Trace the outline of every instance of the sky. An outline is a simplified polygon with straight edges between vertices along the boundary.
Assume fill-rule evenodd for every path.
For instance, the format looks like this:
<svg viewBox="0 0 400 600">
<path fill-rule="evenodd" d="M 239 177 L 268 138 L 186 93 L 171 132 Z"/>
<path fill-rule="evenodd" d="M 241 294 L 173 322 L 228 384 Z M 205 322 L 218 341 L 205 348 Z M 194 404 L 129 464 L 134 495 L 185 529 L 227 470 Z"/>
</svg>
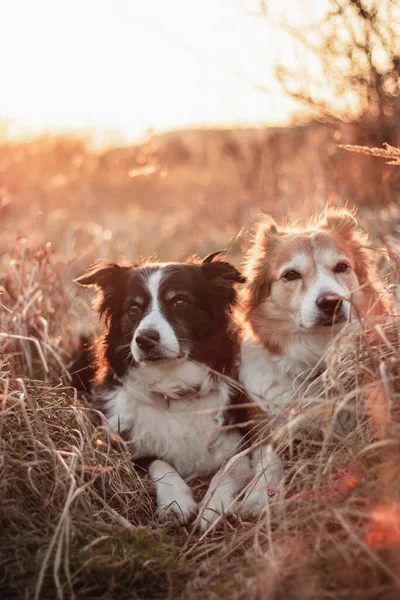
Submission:
<svg viewBox="0 0 400 600">
<path fill-rule="evenodd" d="M 291 50 L 281 31 L 270 23 L 289 10 L 295 23 L 318 16 L 325 0 L 285 0 L 269 2 L 277 8 L 269 12 L 269 20 L 263 16 L 258 0 L 55 0 L 14 0 L 0 2 L 0 55 L 2 59 L 2 84 L 0 92 L 0 119 L 12 122 L 10 133 L 52 131 L 93 131 L 98 140 L 107 138 L 130 142 L 140 139 L 150 130 L 155 132 L 191 127 L 275 125 L 288 123 L 296 105 L 281 94 L 273 76 L 273 66 L 279 56 L 290 60 Z"/>
</svg>

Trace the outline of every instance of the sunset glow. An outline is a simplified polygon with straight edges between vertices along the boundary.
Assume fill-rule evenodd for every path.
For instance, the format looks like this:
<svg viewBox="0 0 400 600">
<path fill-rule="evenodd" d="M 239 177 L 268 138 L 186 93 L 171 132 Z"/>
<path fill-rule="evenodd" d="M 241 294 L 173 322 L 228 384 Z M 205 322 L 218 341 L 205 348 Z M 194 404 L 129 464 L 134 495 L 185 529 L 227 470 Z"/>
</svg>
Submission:
<svg viewBox="0 0 400 600">
<path fill-rule="evenodd" d="M 273 66 L 277 56 L 289 56 L 291 50 L 281 32 L 263 17 L 258 0 L 239 2 L 229 0 L 196 2 L 152 0 L 145 2 L 122 0 L 72 0 L 65 2 L 50 0 L 15 0 L 0 7 L 1 28 L 0 51 L 3 57 L 2 90 L 0 96 L 0 118 L 14 121 L 14 131 L 71 130 L 96 130 L 112 137 L 131 141 L 141 136 L 150 128 L 156 131 L 183 127 L 276 124 L 287 124 L 295 104 L 281 95 L 273 76 Z M 303 6 L 313 9 L 313 17 L 322 4 L 308 1 Z M 302 3 L 297 1 L 293 18 L 300 21 Z M 283 12 L 294 3 L 287 0 L 278 7 Z"/>
</svg>

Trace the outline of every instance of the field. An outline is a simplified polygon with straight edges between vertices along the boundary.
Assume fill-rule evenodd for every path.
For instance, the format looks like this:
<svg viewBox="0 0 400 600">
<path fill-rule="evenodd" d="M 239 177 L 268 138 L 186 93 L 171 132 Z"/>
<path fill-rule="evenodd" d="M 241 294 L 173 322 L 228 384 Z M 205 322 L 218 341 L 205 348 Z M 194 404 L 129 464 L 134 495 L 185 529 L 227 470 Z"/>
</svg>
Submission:
<svg viewBox="0 0 400 600">
<path fill-rule="evenodd" d="M 400 463 L 399 386 L 400 331 L 394 314 L 372 334 L 363 328 L 351 335 L 345 331 L 329 351 L 326 371 L 303 392 L 302 402 L 312 398 L 303 417 L 317 422 L 317 429 L 297 448 L 287 447 L 285 431 L 275 438 L 285 454 L 286 496 L 272 502 L 266 515 L 259 522 L 228 519 L 208 534 L 157 520 L 150 482 L 133 468 L 127 447 L 107 430 L 101 416 L 85 408 L 68 380 L 67 368 L 79 334 L 99 329 L 90 305 L 91 294 L 72 283 L 93 260 L 110 258 L 133 262 L 144 256 L 176 261 L 226 247 L 232 260 L 239 265 L 249 244 L 251 229 L 260 212 L 270 212 L 277 218 L 303 221 L 322 210 L 327 202 L 358 207 L 361 224 L 368 230 L 382 275 L 396 298 L 399 249 L 398 169 L 380 158 L 345 152 L 338 144 L 363 143 L 361 127 L 314 124 L 284 129 L 175 132 L 151 138 L 139 146 L 94 152 L 83 139 L 62 137 L 0 144 L 0 379 L 1 393 L 0 444 L 0 588 L 3 598 L 120 598 L 325 599 L 398 598 L 400 594 Z M 350 416 L 351 427 L 335 427 L 344 414 Z M 204 491 L 204 481 L 194 483 L 199 498 Z"/>
</svg>

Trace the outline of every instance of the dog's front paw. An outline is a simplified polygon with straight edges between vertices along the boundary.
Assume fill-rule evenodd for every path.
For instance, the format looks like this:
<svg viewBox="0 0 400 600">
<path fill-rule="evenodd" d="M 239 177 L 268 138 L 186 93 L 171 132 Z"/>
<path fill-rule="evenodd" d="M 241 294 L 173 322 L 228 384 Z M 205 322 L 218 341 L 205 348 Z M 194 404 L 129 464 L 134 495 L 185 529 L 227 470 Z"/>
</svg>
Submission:
<svg viewBox="0 0 400 600">
<path fill-rule="evenodd" d="M 209 490 L 199 507 L 199 526 L 202 531 L 206 530 L 223 514 L 230 514 L 234 511 L 235 505 L 233 493 L 229 485 L 226 486 L 222 485 L 222 486 L 211 491 Z"/>
<path fill-rule="evenodd" d="M 177 518 L 180 523 L 184 524 L 190 521 L 197 511 L 197 504 L 193 498 L 191 490 L 184 481 L 180 481 L 179 485 L 171 486 L 167 484 L 163 485 L 159 483 L 159 490 L 157 490 L 157 511 L 158 515 L 161 520 L 167 520 L 172 516 Z"/>
<path fill-rule="evenodd" d="M 271 491 L 264 481 L 262 486 L 257 487 L 257 485 L 248 491 L 238 506 L 238 511 L 241 516 L 249 518 L 255 518 L 261 516 L 266 509 L 268 504 L 272 501 L 277 498 L 277 492 Z"/>
<path fill-rule="evenodd" d="M 255 457 L 257 460 L 255 472 L 255 476 L 248 486 L 242 499 L 238 507 L 239 514 L 244 517 L 259 517 L 264 513 L 268 505 L 273 503 L 275 508 L 282 505 L 278 501 L 283 497 L 284 491 L 284 478 L 283 465 L 281 460 L 276 454 L 271 446 L 266 446 L 256 450 Z"/>
</svg>

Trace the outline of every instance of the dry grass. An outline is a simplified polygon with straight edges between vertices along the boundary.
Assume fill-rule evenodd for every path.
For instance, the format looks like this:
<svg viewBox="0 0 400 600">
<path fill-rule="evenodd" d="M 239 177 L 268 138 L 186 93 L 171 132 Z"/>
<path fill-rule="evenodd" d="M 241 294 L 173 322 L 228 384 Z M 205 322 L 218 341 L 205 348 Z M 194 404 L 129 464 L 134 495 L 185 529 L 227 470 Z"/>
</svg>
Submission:
<svg viewBox="0 0 400 600">
<path fill-rule="evenodd" d="M 395 147 L 388 144 L 384 144 L 384 148 L 372 148 L 367 146 L 351 145 L 341 145 L 341 147 L 349 151 L 387 159 L 388 164 L 398 166 L 400 165 L 400 148 Z"/>
<path fill-rule="evenodd" d="M 400 332 L 396 316 L 369 331 L 345 332 L 329 351 L 326 371 L 304 388 L 299 400 L 302 408 L 275 436 L 285 456 L 286 496 L 272 503 L 265 517 L 258 522 L 222 519 L 219 527 L 206 536 L 193 529 L 177 527 L 173 522 L 161 524 L 154 515 L 154 499 L 148 480 L 132 467 L 129 451 L 122 441 L 108 432 L 101 415 L 82 406 L 68 382 L 65 370 L 76 335 L 92 321 L 87 296 L 78 294 L 71 281 L 92 258 L 115 256 L 126 252 L 114 246 L 105 229 L 94 220 L 75 228 L 73 211 L 65 208 L 52 246 L 34 246 L 45 230 L 25 231 L 12 251 L 9 247 L 2 261 L 0 328 L 0 524 L 0 590 L 5 598 L 193 598 L 266 599 L 270 600 L 398 598 L 400 593 L 400 435 L 399 412 L 400 378 Z M 395 233 L 400 214 L 393 204 L 378 214 L 365 211 L 363 220 L 392 259 L 382 258 L 382 269 L 396 283 L 399 248 Z M 193 240 L 184 232 L 176 243 L 174 227 L 165 236 L 162 258 L 179 258 L 186 238 L 188 255 L 208 225 L 203 214 Z M 221 220 L 206 238 L 211 250 L 214 236 L 222 246 L 232 233 Z M 295 445 L 287 444 L 291 431 L 303 423 L 314 424 L 305 440 Z M 144 248 L 158 213 L 144 220 L 136 242 Z M 114 222 L 114 239 L 127 235 L 127 216 L 122 212 Z M 56 202 L 45 218 L 54 219 L 59 206 Z M 11 239 L 15 222 L 11 213 L 7 235 Z M 195 484 L 198 497 L 204 492 L 204 481 Z"/>
<path fill-rule="evenodd" d="M 73 276 L 95 258 L 132 257 L 157 254 L 163 259 L 183 259 L 194 252 L 205 254 L 217 247 L 230 247 L 240 253 L 240 243 L 231 238 L 261 211 L 271 211 L 276 219 L 289 214 L 291 218 L 304 218 L 323 210 L 326 199 L 380 209 L 393 201 L 398 178 L 397 170 L 373 157 L 344 152 L 337 144 L 364 144 L 369 142 L 369 130 L 361 123 L 333 126 L 318 124 L 279 129 L 195 131 L 169 133 L 149 139 L 147 143 L 131 148 L 117 148 L 99 153 L 92 152 L 82 140 L 71 138 L 46 138 L 18 144 L 0 143 L 0 223 L 3 231 L 0 240 L 0 254 L 9 253 L 17 234 L 27 238 L 32 247 L 50 242 L 55 250 L 68 257 Z"/>
<path fill-rule="evenodd" d="M 259 523 L 223 521 L 222 527 L 207 536 L 171 523 L 162 527 L 154 516 L 154 499 L 146 479 L 133 469 L 128 449 L 117 436 L 110 436 L 101 415 L 80 406 L 73 389 L 53 382 L 59 380 L 69 343 L 67 318 L 75 299 L 71 293 L 54 294 L 59 266 L 40 250 L 36 256 L 25 248 L 23 258 L 19 254 L 7 278 L 7 288 L 19 291 L 8 295 L 1 328 L 12 333 L 2 339 L 1 426 L 0 516 L 3 535 L 0 545 L 1 587 L 9 598 L 115 597 L 126 598 L 208 597 L 245 598 L 397 598 L 400 584 L 400 475 L 399 471 L 400 429 L 398 409 L 400 390 L 400 333 L 397 321 L 392 319 L 372 332 L 345 333 L 329 353 L 327 371 L 303 391 L 301 420 L 317 422 L 312 434 L 294 448 L 285 444 L 286 498 L 275 503 Z M 288 439 L 287 430 L 299 425 L 297 415 L 276 436 L 278 444 Z M 42 348 L 26 360 L 28 349 L 16 335 L 25 330 L 31 349 Z M 32 369 L 53 383 L 27 378 Z M 33 280 L 43 294 L 32 302 Z"/>
</svg>

